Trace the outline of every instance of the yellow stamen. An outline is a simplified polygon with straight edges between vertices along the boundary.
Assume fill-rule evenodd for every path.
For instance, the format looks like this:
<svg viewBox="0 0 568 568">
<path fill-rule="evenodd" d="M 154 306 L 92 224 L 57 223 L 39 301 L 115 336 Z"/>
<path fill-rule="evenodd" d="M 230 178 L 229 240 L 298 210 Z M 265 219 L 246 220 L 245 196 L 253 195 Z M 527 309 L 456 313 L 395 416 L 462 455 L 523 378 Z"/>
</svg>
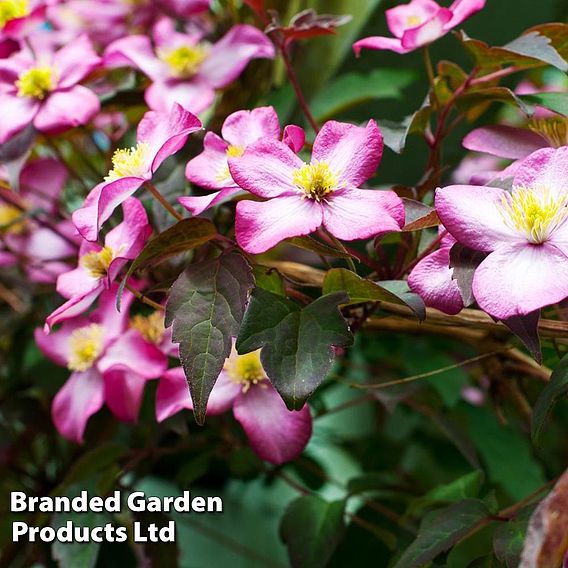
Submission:
<svg viewBox="0 0 568 568">
<path fill-rule="evenodd" d="M 501 204 L 501 214 L 508 227 L 523 234 L 530 243 L 540 244 L 546 241 L 550 236 L 568 217 L 568 194 L 552 194 L 548 188 L 531 189 L 527 188 L 515 188 L 512 193 L 502 197 Z"/>
<path fill-rule="evenodd" d="M 417 15 L 411 15 L 407 17 L 406 23 L 408 27 L 415 27 L 421 24 L 422 23 L 422 19 Z"/>
<path fill-rule="evenodd" d="M 27 225 L 23 212 L 19 209 L 11 205 L 5 204 L 0 204 L 0 233 L 5 234 L 20 234 L 26 231 Z"/>
<path fill-rule="evenodd" d="M 185 45 L 171 50 L 165 49 L 161 49 L 157 50 L 158 58 L 168 65 L 173 75 L 178 78 L 188 78 L 194 76 L 199 70 L 209 51 L 209 47 L 204 44 L 199 44 L 194 46 L 189 46 Z"/>
<path fill-rule="evenodd" d="M 266 376 L 260 360 L 260 350 L 255 351 L 247 354 L 239 355 L 233 350 L 230 356 L 225 363 L 224 368 L 232 382 L 236 384 L 242 385 L 242 392 L 246 393 L 251 387 L 265 380 Z"/>
<path fill-rule="evenodd" d="M 119 149 L 114 152 L 112 159 L 113 168 L 105 178 L 105 181 L 110 182 L 125 177 L 143 177 L 149 167 L 148 160 L 149 144 L 142 142 L 128 149 Z"/>
<path fill-rule="evenodd" d="M 88 253 L 82 257 L 81 262 L 84 267 L 89 271 L 92 277 L 97 278 L 102 278 L 107 275 L 108 270 L 114 256 L 112 248 L 106 246 L 96 253 L 95 251 Z"/>
<path fill-rule="evenodd" d="M 147 342 L 157 345 L 161 343 L 165 331 L 164 320 L 164 316 L 162 312 L 156 311 L 149 316 L 137 315 L 133 316 L 130 321 L 130 326 L 138 331 Z"/>
<path fill-rule="evenodd" d="M 305 164 L 300 168 L 295 169 L 293 173 L 293 182 L 301 191 L 305 193 L 304 197 L 314 199 L 318 202 L 324 200 L 325 196 L 337 188 L 338 178 L 332 171 L 326 162 L 322 161 L 309 164 Z"/>
<path fill-rule="evenodd" d="M 67 367 L 73 371 L 85 371 L 91 368 L 103 351 L 103 345 L 104 331 L 103 327 L 97 324 L 92 324 L 75 330 L 71 335 L 69 341 L 70 353 Z"/>
<path fill-rule="evenodd" d="M 29 14 L 29 8 L 27 0 L 0 0 L 0 28 L 2 28 L 11 20 L 24 17 Z"/>
<path fill-rule="evenodd" d="M 29 69 L 21 73 L 15 84 L 18 89 L 18 96 L 38 99 L 42 101 L 54 86 L 54 73 L 51 67 L 45 66 L 43 67 L 37 67 Z"/>
<path fill-rule="evenodd" d="M 568 119 L 566 118 L 559 117 L 557 118 L 533 119 L 529 121 L 528 125 L 531 130 L 545 137 L 553 148 L 559 148 L 568 144 Z"/>
</svg>

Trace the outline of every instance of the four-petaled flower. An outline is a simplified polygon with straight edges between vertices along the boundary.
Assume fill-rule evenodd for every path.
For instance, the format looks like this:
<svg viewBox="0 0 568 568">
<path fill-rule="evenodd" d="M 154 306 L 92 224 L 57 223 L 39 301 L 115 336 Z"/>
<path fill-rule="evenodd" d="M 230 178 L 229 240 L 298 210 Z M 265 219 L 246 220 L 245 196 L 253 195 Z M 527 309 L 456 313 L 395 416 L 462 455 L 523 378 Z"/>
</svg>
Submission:
<svg viewBox="0 0 568 568">
<path fill-rule="evenodd" d="M 387 26 L 394 37 L 371 36 L 360 40 L 353 44 L 354 51 L 358 55 L 362 49 L 389 50 L 404 54 L 429 44 L 443 36 L 456 27 L 469 17 L 482 9 L 486 0 L 455 0 L 449 8 L 442 7 L 433 0 L 412 0 L 409 4 L 401 5 L 386 11 Z"/>
<path fill-rule="evenodd" d="M 235 223 L 237 240 L 240 246 L 249 253 L 262 253 L 287 238 L 313 233 L 322 225 L 335 237 L 346 240 L 363 239 L 399 230 L 404 224 L 404 207 L 400 198 L 392 191 L 366 190 L 358 188 L 373 175 L 381 159 L 383 148 L 382 136 L 375 122 L 371 120 L 365 128 L 344 123 L 329 121 L 323 127 L 315 139 L 311 163 L 305 163 L 283 142 L 272 140 L 262 140 L 248 147 L 242 157 L 229 159 L 229 166 L 232 177 L 239 186 L 268 201 L 242 201 L 238 203 Z"/>
</svg>

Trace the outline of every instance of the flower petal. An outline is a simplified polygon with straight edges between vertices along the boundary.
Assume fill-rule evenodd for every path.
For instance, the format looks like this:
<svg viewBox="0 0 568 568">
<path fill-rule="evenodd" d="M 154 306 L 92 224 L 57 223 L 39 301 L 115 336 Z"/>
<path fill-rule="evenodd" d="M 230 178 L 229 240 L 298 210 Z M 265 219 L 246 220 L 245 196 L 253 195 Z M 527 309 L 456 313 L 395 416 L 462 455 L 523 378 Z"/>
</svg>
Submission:
<svg viewBox="0 0 568 568">
<path fill-rule="evenodd" d="M 515 172 L 513 186 L 536 189 L 545 188 L 554 193 L 560 193 L 565 194 L 566 190 L 566 181 L 568 177 L 568 145 L 557 149 L 549 148 L 544 148 L 536 151 L 519 163 L 518 167 Z"/>
<path fill-rule="evenodd" d="M 370 36 L 354 43 L 352 47 L 356 56 L 359 56 L 362 49 L 381 50 L 387 50 L 402 54 L 409 53 L 413 49 L 404 47 L 400 39 L 378 36 Z"/>
<path fill-rule="evenodd" d="M 66 89 L 75 85 L 88 75 L 101 63 L 101 59 L 96 53 L 87 35 L 82 35 L 61 48 L 54 56 L 52 64 L 59 74 L 58 89 Z"/>
<path fill-rule="evenodd" d="M 242 157 L 229 159 L 229 170 L 236 183 L 244 189 L 259 196 L 268 198 L 286 194 L 297 194 L 298 190 L 293 183 L 293 171 L 304 164 L 296 154 L 284 143 L 277 141 L 261 140 L 248 147 Z"/>
<path fill-rule="evenodd" d="M 51 213 L 57 209 L 57 201 L 60 196 L 68 176 L 68 169 L 60 162 L 52 158 L 39 158 L 28 162 L 21 172 L 20 179 L 21 195 L 26 201 Z"/>
<path fill-rule="evenodd" d="M 508 193 L 501 189 L 485 186 L 455 185 L 437 189 L 435 199 L 436 209 L 442 223 L 457 241 L 465 245 L 480 251 L 489 252 L 493 250 L 503 243 L 521 242 L 526 240 L 516 233 L 505 224 L 499 208 L 502 198 Z"/>
<path fill-rule="evenodd" d="M 484 153 L 503 158 L 512 159 L 524 158 L 536 150 L 549 145 L 543 137 L 536 133 L 526 129 L 503 125 L 493 125 L 475 129 L 468 134 L 464 139 L 462 143 L 464 147 L 470 150 Z"/>
<path fill-rule="evenodd" d="M 234 187 L 235 183 L 232 178 L 229 171 L 227 153 L 228 144 L 218 136 L 212 132 L 208 132 L 205 136 L 204 141 L 204 151 L 188 162 L 185 171 L 186 178 L 193 183 L 201 187 L 212 190 L 217 190 L 226 187 Z"/>
<path fill-rule="evenodd" d="M 455 0 L 449 8 L 453 15 L 451 20 L 446 25 L 446 29 L 449 30 L 461 24 L 463 21 L 484 8 L 486 0 Z"/>
<path fill-rule="evenodd" d="M 452 14 L 447 8 L 440 8 L 436 15 L 426 22 L 421 25 L 411 29 L 406 30 L 401 40 L 403 47 L 413 50 L 431 43 L 446 34 L 448 30 L 447 25 L 452 18 Z"/>
<path fill-rule="evenodd" d="M 384 145 L 380 131 L 374 120 L 370 120 L 366 127 L 360 127 L 345 123 L 330 121 L 326 122 L 316 137 L 313 148 L 312 161 L 325 161 L 339 178 L 338 188 L 344 188 L 348 186 L 358 187 L 373 176 L 381 160 Z"/>
<path fill-rule="evenodd" d="M 240 201 L 237 206 L 235 227 L 237 241 L 244 250 L 252 254 L 262 253 L 276 245 L 283 240 L 290 237 L 306 235 L 315 231 L 322 223 L 322 206 L 313 200 L 302 198 L 299 194 L 274 198 L 266 202 Z"/>
<path fill-rule="evenodd" d="M 534 245 L 528 243 L 502 246 L 490 254 L 480 265 L 475 272 L 473 282 L 473 292 L 479 306 L 490 315 L 501 320 L 515 316 L 528 314 L 548 305 L 561 301 L 568 296 L 568 258 L 554 246 L 550 244 Z"/>
<path fill-rule="evenodd" d="M 115 41 L 108 46 L 104 53 L 104 65 L 108 68 L 127 66 L 133 66 L 137 68 L 149 77 L 154 81 L 163 80 L 169 76 L 169 71 L 167 65 L 158 59 L 153 51 L 150 38 L 142 35 L 133 35 L 124 37 Z"/>
<path fill-rule="evenodd" d="M 294 125 L 287 125 L 284 129 L 282 140 L 294 153 L 299 153 L 304 147 L 306 138 L 304 129 L 298 126 Z"/>
<path fill-rule="evenodd" d="M 32 122 L 39 108 L 39 104 L 36 100 L 25 97 L 19 97 L 14 94 L 0 93 L 0 107 L 2 110 L 0 113 L 0 144 L 3 144 L 21 131 Z"/>
<path fill-rule="evenodd" d="M 338 238 L 346 240 L 362 239 L 382 235 L 386 233 L 400 230 L 404 224 L 405 215 L 403 202 L 393 191 L 373 190 L 366 190 L 350 188 L 332 193 L 328 200 L 323 203 L 323 222 L 328 231 Z"/>
<path fill-rule="evenodd" d="M 235 112 L 228 116 L 223 125 L 221 131 L 223 139 L 232 145 L 244 148 L 257 141 L 263 139 L 271 139 L 278 140 L 280 136 L 280 126 L 278 116 L 274 108 L 270 106 L 256 108 L 251 111 L 243 110 Z"/>
<path fill-rule="evenodd" d="M 85 372 L 73 372 L 68 380 L 55 397 L 52 404 L 52 419 L 58 431 L 66 438 L 82 444 L 84 432 L 88 419 L 102 407 L 104 400 L 104 388 L 102 376 L 94 367 Z"/>
<path fill-rule="evenodd" d="M 176 102 L 194 113 L 198 114 L 208 109 L 213 103 L 215 99 L 215 90 L 209 85 L 202 80 L 194 78 L 193 79 L 184 81 L 175 79 L 167 80 L 160 80 L 155 82 L 146 89 L 145 94 L 145 101 L 152 110 L 163 112 L 169 111 Z"/>
<path fill-rule="evenodd" d="M 464 307 L 461 295 L 456 281 L 452 279 L 453 270 L 449 267 L 450 259 L 450 248 L 444 247 L 427 256 L 419 262 L 408 276 L 408 283 L 411 290 L 420 295 L 426 305 L 440 310 L 451 315 L 459 313 Z"/>
<path fill-rule="evenodd" d="M 242 426 L 249 439 L 252 448 L 261 458 L 274 464 L 281 464 L 295 459 L 302 453 L 312 434 L 312 420 L 309 408 L 306 404 L 300 411 L 289 411 L 275 389 L 270 385 L 264 382 L 254 386 L 246 393 L 242 393 L 236 398 L 233 410 L 235 418 Z"/>
<path fill-rule="evenodd" d="M 231 199 L 235 195 L 244 193 L 239 187 L 228 187 L 216 192 L 203 196 L 186 196 L 178 198 L 177 200 L 181 205 L 195 216 L 199 215 L 206 210 L 217 205 L 225 202 Z"/>
<path fill-rule="evenodd" d="M 422 23 L 432 18 L 438 11 L 441 7 L 433 0 L 412 0 L 410 3 L 397 6 L 386 11 L 385 14 L 389 30 L 396 38 L 401 38 L 406 30 L 417 25 L 408 22 L 416 21 Z"/>
<path fill-rule="evenodd" d="M 62 132 L 70 128 L 86 124 L 97 114 L 100 109 L 100 103 L 98 97 L 91 91 L 81 85 L 76 85 L 64 91 L 57 91 L 50 94 L 41 106 L 33 122 L 36 129 L 40 131 L 55 134 Z"/>
<path fill-rule="evenodd" d="M 249 62 L 256 58 L 275 58 L 275 49 L 273 44 L 263 32 L 251 25 L 234 25 L 226 35 L 213 46 L 208 56 L 203 63 L 198 75 L 214 88 L 223 88 L 239 76 Z"/>
<path fill-rule="evenodd" d="M 144 377 L 132 371 L 114 368 L 104 373 L 104 393 L 106 404 L 117 418 L 125 422 L 134 422 L 137 420 L 143 396 L 144 388 L 146 381 Z"/>
<path fill-rule="evenodd" d="M 88 321 L 82 318 L 78 318 L 65 322 L 58 330 L 52 333 L 48 333 L 45 329 L 36 328 L 34 332 L 34 338 L 37 345 L 44 355 L 59 366 L 67 367 L 69 359 L 69 339 L 72 333 L 78 328 L 88 324 Z"/>
<path fill-rule="evenodd" d="M 72 297 L 66 302 L 54 310 L 46 319 L 46 326 L 50 329 L 57 324 L 83 314 L 92 304 L 104 289 L 103 282 L 93 282 L 92 289 L 78 294 Z"/>
</svg>

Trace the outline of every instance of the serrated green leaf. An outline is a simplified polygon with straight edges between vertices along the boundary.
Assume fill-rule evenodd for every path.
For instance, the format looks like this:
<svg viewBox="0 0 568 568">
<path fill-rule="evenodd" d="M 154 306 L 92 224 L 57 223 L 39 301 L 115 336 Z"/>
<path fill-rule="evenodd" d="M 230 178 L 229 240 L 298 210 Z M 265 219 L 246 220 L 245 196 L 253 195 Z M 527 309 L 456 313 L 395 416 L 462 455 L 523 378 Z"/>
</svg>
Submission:
<svg viewBox="0 0 568 568">
<path fill-rule="evenodd" d="M 345 511 L 345 500 L 328 502 L 316 495 L 307 495 L 294 500 L 287 508 L 281 521 L 280 528 L 280 535 L 288 550 L 291 565 L 295 568 L 324 568 L 327 564 L 344 533 L 345 529 L 344 515 Z"/>
<path fill-rule="evenodd" d="M 317 120 L 322 122 L 336 116 L 354 106 L 374 99 L 396 99 L 401 97 L 402 90 L 412 84 L 416 77 L 415 71 L 409 69 L 376 69 L 367 74 L 351 73 L 340 76 L 331 81 L 311 102 L 311 110 Z"/>
<path fill-rule="evenodd" d="M 187 378 L 194 406 L 194 415 L 198 424 L 204 423 L 209 395 L 231 350 L 233 337 L 237 335 L 243 315 L 249 292 L 255 283 L 250 266 L 240 253 L 230 252 L 217 258 L 189 266 L 174 283 L 166 307 L 166 327 L 173 325 L 172 341 L 180 344 L 180 359 Z"/>
<path fill-rule="evenodd" d="M 411 544 L 399 559 L 393 568 L 420 568 L 434 559 L 440 554 L 450 548 L 462 538 L 478 523 L 490 514 L 488 508 L 482 501 L 469 499 L 454 504 L 448 507 L 432 512 L 425 517 L 421 524 L 418 536 L 415 541 Z"/>
<path fill-rule="evenodd" d="M 531 424 L 531 434 L 534 443 L 539 443 L 541 435 L 549 415 L 557 401 L 562 397 L 568 394 L 568 356 L 565 356 L 556 367 L 552 373 L 550 382 L 543 388 L 533 408 Z"/>
<path fill-rule="evenodd" d="M 333 346 L 347 346 L 352 344 L 353 338 L 346 322 L 337 307 L 348 299 L 344 293 L 328 294 L 319 298 L 303 309 L 294 302 L 260 288 L 254 288 L 236 344 L 237 351 L 242 354 L 261 348 L 261 362 L 272 383 L 282 397 L 289 409 L 301 409 L 308 398 L 325 378 L 334 360 Z"/>
</svg>

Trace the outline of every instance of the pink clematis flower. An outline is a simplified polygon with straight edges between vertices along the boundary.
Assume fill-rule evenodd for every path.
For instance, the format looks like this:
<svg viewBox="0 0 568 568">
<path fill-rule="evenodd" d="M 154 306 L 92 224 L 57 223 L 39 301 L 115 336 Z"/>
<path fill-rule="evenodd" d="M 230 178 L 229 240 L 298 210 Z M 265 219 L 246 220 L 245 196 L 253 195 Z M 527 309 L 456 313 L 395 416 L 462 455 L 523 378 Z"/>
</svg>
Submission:
<svg viewBox="0 0 568 568">
<path fill-rule="evenodd" d="M 108 289 L 129 260 L 133 260 L 139 254 L 152 231 L 144 207 L 136 198 L 129 198 L 122 205 L 124 220 L 106 235 L 104 247 L 97 243 L 84 240 L 80 247 L 78 265 L 75 269 L 60 275 L 57 281 L 57 292 L 68 300 L 48 316 L 46 320 L 46 329 L 49 329 L 56 324 L 79 315 L 87 310 L 104 289 Z"/>
<path fill-rule="evenodd" d="M 81 36 L 70 43 L 49 57 L 36 59 L 27 52 L 22 51 L 8 58 L 0 61 L 0 107 L 3 111 L 0 115 L 0 144 L 5 142 L 31 124 L 39 131 L 51 134 L 59 133 L 76 126 L 85 124 L 98 112 L 100 105 L 98 98 L 92 91 L 78 84 L 98 66 L 100 61 L 86 36 Z"/>
<path fill-rule="evenodd" d="M 195 116 L 175 103 L 170 112 L 161 112 L 151 111 L 146 113 L 138 126 L 136 147 L 116 151 L 113 157 L 113 168 L 106 177 L 104 182 L 97 185 L 88 195 L 82 208 L 74 212 L 73 220 L 80 234 L 88 241 L 96 241 L 100 227 L 112 214 L 115 209 L 146 182 L 151 180 L 155 172 L 165 159 L 179 151 L 185 144 L 189 135 L 202 127 L 200 122 Z"/>
<path fill-rule="evenodd" d="M 278 117 L 273 107 L 260 107 L 251 111 L 242 110 L 229 115 L 222 126 L 221 137 L 212 132 L 207 133 L 204 140 L 204 151 L 187 163 L 185 175 L 192 183 L 215 192 L 205 196 L 190 196 L 178 198 L 178 202 L 194 215 L 198 215 L 205 210 L 226 200 L 242 191 L 230 176 L 228 158 L 241 156 L 249 145 L 259 140 L 280 140 L 280 126 Z M 297 154 L 304 145 L 305 135 L 302 129 L 291 124 L 284 129 L 283 140 Z"/>
<path fill-rule="evenodd" d="M 480 308 L 495 318 L 503 320 L 516 316 L 526 315 L 543 307 L 560 301 L 568 296 L 568 194 L 566 190 L 566 179 L 568 175 L 568 146 L 558 149 L 545 148 L 537 151 L 521 162 L 516 171 L 511 192 L 496 187 L 457 185 L 438 189 L 436 193 L 436 209 L 443 224 L 457 241 L 473 249 L 489 253 L 476 270 L 473 279 L 473 293 Z"/>
<path fill-rule="evenodd" d="M 3 0 L 0 3 L 0 41 L 6 38 L 15 39 L 20 39 L 24 37 L 39 24 L 43 22 L 46 12 L 46 8 L 49 3 L 43 0 Z"/>
<path fill-rule="evenodd" d="M 222 38 L 215 45 L 204 42 L 201 34 L 183 34 L 176 31 L 171 20 L 163 19 L 154 28 L 154 48 L 149 37 L 142 35 L 136 35 L 125 37 L 114 42 L 106 49 L 104 59 L 107 67 L 134 66 L 148 76 L 153 82 L 144 95 L 150 109 L 167 112 L 175 101 L 194 112 L 199 113 L 210 107 L 214 100 L 216 90 L 224 87 L 236 79 L 251 60 L 257 58 L 273 58 L 275 54 L 274 46 L 260 30 L 249 25 L 236 25 Z"/>
<path fill-rule="evenodd" d="M 40 224 L 30 216 L 23 215 L 22 210 L 8 199 L 12 192 L 4 190 L 4 199 L 0 193 L 0 232 L 4 245 L 4 249 L 0 265 L 7 266 L 20 265 L 32 282 L 43 283 L 53 283 L 60 274 L 70 269 L 68 258 L 76 256 L 78 244 L 75 228 L 70 221 L 53 222 L 50 226 Z M 38 158 L 25 165 L 19 176 L 19 191 L 16 200 L 30 212 L 37 212 L 42 218 L 54 214 L 57 210 L 60 195 L 68 175 L 67 169 L 59 162 L 51 158 Z"/>
<path fill-rule="evenodd" d="M 245 355 L 240 355 L 233 349 L 210 395 L 207 411 L 208 415 L 219 415 L 232 408 L 234 416 L 243 428 L 251 444 L 252 449 L 263 459 L 275 464 L 279 464 L 293 460 L 301 454 L 310 439 L 312 431 L 312 421 L 308 404 L 299 411 L 289 411 L 267 377 L 261 364 L 259 350 Z M 186 380 L 182 368 L 178 367 L 167 371 L 160 380 L 156 396 L 156 418 L 160 422 L 184 409 L 194 409 Z"/>
<path fill-rule="evenodd" d="M 44 355 L 59 365 L 67 367 L 71 372 L 69 379 L 54 398 L 52 405 L 52 418 L 57 429 L 66 438 L 81 444 L 88 419 L 99 410 L 105 402 L 116 417 L 123 421 L 136 421 L 142 398 L 145 381 L 160 377 L 167 368 L 167 358 L 155 345 L 145 340 L 138 330 L 129 326 L 128 313 L 134 297 L 128 292 L 124 295 L 122 312 L 118 313 L 115 306 L 117 285 L 100 295 L 99 306 L 88 318 L 80 317 L 66 321 L 59 330 L 49 335 L 38 328 L 35 332 L 35 340 Z"/>
<path fill-rule="evenodd" d="M 262 253 L 287 238 L 313 233 L 322 225 L 335 237 L 346 240 L 363 239 L 399 230 L 404 224 L 404 208 L 401 200 L 393 191 L 363 190 L 358 187 L 373 175 L 381 159 L 383 148 L 382 136 L 375 122 L 371 120 L 365 128 L 344 123 L 329 121 L 323 127 L 315 139 L 311 164 L 304 163 L 285 143 L 273 140 L 261 140 L 248 147 L 242 157 L 228 159 L 231 176 L 241 188 L 268 200 L 263 202 L 253 201 L 242 201 L 237 204 L 236 236 L 240 246 L 250 254 Z"/>
<path fill-rule="evenodd" d="M 456 281 L 452 278 L 453 270 L 450 266 L 450 251 L 456 240 L 448 233 L 444 227 L 440 225 L 439 230 L 441 237 L 439 249 L 423 258 L 414 268 L 408 276 L 408 283 L 411 290 L 421 296 L 426 306 L 435 308 L 453 316 L 458 313 L 465 307 Z"/>
<path fill-rule="evenodd" d="M 386 11 L 387 25 L 394 38 L 377 36 L 367 37 L 353 44 L 354 54 L 359 55 L 362 49 L 388 50 L 403 54 L 408 53 L 429 44 L 442 37 L 469 17 L 482 9 L 485 4 L 485 0 L 455 0 L 449 8 L 442 7 L 433 0 L 411 0 L 410 4 L 400 5 Z"/>
</svg>

